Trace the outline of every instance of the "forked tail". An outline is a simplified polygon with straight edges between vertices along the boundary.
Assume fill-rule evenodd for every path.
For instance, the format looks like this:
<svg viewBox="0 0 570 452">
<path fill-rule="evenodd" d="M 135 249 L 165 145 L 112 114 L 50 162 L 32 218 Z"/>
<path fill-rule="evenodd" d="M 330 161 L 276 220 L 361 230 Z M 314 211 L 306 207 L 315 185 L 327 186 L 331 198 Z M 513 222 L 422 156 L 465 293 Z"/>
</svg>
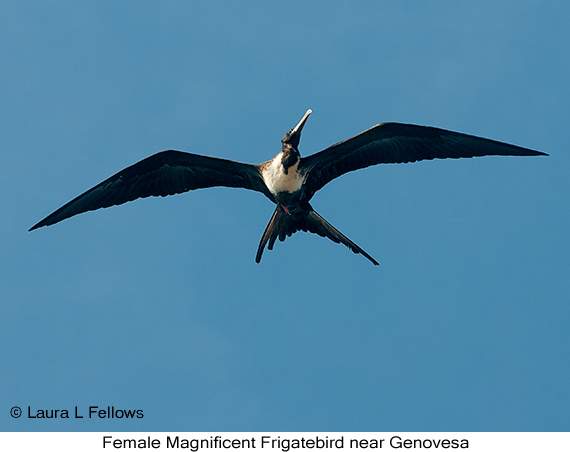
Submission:
<svg viewBox="0 0 570 452">
<path fill-rule="evenodd" d="M 300 230 L 317 234 L 323 237 L 327 237 L 336 243 L 341 243 L 357 254 L 361 254 L 368 259 L 375 265 L 379 265 L 377 261 L 373 258 L 361 248 L 336 229 L 313 210 L 311 206 L 307 203 L 304 207 L 298 207 L 289 214 L 284 211 L 280 206 L 277 206 L 265 231 L 259 244 L 256 257 L 256 263 L 260 262 L 266 244 L 271 251 L 278 236 L 280 241 L 284 241 L 286 237 L 291 235 Z"/>
</svg>

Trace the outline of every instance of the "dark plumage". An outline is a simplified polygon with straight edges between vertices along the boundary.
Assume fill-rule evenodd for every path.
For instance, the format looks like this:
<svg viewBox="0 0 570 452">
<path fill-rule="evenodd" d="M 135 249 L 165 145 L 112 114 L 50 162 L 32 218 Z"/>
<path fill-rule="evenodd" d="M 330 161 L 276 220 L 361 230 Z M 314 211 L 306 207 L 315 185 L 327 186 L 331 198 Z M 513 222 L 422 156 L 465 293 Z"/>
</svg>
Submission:
<svg viewBox="0 0 570 452">
<path fill-rule="evenodd" d="M 501 142 L 431 127 L 394 123 L 382 123 L 313 155 L 301 159 L 298 149 L 301 132 L 312 110 L 308 110 L 297 126 L 289 131 L 282 140 L 282 151 L 271 160 L 257 165 L 169 150 L 157 153 L 117 173 L 69 202 L 32 227 L 30 231 L 43 226 L 51 225 L 78 214 L 150 196 L 165 196 L 196 189 L 216 186 L 239 187 L 261 192 L 277 205 L 258 247 L 256 262 L 260 262 L 265 245 L 271 250 L 277 238 L 282 240 L 300 230 L 314 233 L 345 245 L 355 253 L 360 253 L 376 265 L 379 265 L 372 257 L 337 230 L 313 210 L 309 202 L 316 192 L 333 179 L 347 172 L 382 163 L 406 163 L 437 158 L 456 158 L 492 155 L 531 156 L 548 154 Z"/>
</svg>

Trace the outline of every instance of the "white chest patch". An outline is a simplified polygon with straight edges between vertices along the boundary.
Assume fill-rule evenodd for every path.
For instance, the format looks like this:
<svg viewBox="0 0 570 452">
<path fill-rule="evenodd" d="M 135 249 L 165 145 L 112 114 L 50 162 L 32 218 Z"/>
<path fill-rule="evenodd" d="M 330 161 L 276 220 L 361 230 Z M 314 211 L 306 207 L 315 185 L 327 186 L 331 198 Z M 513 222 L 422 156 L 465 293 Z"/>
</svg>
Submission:
<svg viewBox="0 0 570 452">
<path fill-rule="evenodd" d="M 265 183 L 271 192 L 274 194 L 281 192 L 286 192 L 293 193 L 300 189 L 304 181 L 304 177 L 300 176 L 297 171 L 299 162 L 288 169 L 288 174 L 285 174 L 282 164 L 283 153 L 279 153 L 275 158 L 271 160 L 263 173 L 263 178 Z"/>
</svg>

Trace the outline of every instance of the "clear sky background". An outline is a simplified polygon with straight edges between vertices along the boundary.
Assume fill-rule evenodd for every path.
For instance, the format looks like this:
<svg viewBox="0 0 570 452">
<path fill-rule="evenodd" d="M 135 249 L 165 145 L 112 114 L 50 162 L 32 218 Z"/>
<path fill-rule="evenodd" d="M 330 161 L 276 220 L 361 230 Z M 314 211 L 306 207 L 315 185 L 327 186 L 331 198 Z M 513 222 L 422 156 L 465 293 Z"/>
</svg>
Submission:
<svg viewBox="0 0 570 452">
<path fill-rule="evenodd" d="M 0 430 L 255 431 L 387 431 L 568 430 L 570 422 L 570 259 L 569 232 L 570 2 L 497 0 L 424 2 L 396 1 L 229 2 L 195 1 L 1 2 L 0 7 L 0 330 Z M 257 163 L 270 159 L 280 150 L 280 140 L 309 107 L 314 110 L 303 132 L 299 151 L 306 156 L 386 120 L 431 125 L 504 141 L 547 152 L 551 157 L 492 157 L 378 166 L 337 178 L 314 197 L 314 209 L 381 263 L 379 268 L 339 244 L 300 232 L 254 262 L 258 242 L 275 207 L 260 193 L 219 187 L 165 198 L 146 199 L 82 215 L 28 234 L 27 229 L 69 200 L 123 168 L 166 148 Z M 27 410 L 86 409 L 91 405 L 144 410 L 144 419 L 27 419 Z M 14 405 L 26 411 L 18 420 L 9 415 Z"/>
</svg>

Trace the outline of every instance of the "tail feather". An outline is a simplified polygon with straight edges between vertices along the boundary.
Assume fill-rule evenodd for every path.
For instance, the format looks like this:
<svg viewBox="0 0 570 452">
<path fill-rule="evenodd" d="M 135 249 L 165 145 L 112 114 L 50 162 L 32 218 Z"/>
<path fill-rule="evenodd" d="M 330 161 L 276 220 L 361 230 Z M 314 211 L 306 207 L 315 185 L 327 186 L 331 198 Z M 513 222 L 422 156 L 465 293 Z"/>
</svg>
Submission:
<svg viewBox="0 0 570 452">
<path fill-rule="evenodd" d="M 277 217 L 280 213 L 277 207 L 268 224 L 260 241 L 257 252 L 256 257 L 256 263 L 260 263 L 263 252 L 266 245 L 269 240 L 268 250 L 271 250 L 275 241 L 276 235 L 275 231 L 276 231 L 275 223 Z"/>
<path fill-rule="evenodd" d="M 256 258 L 256 263 L 260 262 L 266 244 L 271 251 L 278 236 L 280 241 L 284 241 L 286 237 L 291 235 L 300 230 L 313 233 L 330 239 L 336 243 L 341 243 L 357 254 L 361 254 L 368 259 L 375 265 L 380 265 L 370 255 L 336 229 L 313 210 L 311 206 L 308 204 L 302 208 L 298 208 L 290 214 L 285 213 L 278 205 L 265 230 L 258 247 Z"/>
<path fill-rule="evenodd" d="M 342 243 L 356 254 L 361 254 L 368 259 L 375 265 L 379 265 L 379 263 L 361 248 L 341 233 L 317 213 L 313 210 L 311 210 L 308 215 L 309 221 L 308 223 L 309 227 L 309 231 L 328 238 L 337 243 Z"/>
</svg>

